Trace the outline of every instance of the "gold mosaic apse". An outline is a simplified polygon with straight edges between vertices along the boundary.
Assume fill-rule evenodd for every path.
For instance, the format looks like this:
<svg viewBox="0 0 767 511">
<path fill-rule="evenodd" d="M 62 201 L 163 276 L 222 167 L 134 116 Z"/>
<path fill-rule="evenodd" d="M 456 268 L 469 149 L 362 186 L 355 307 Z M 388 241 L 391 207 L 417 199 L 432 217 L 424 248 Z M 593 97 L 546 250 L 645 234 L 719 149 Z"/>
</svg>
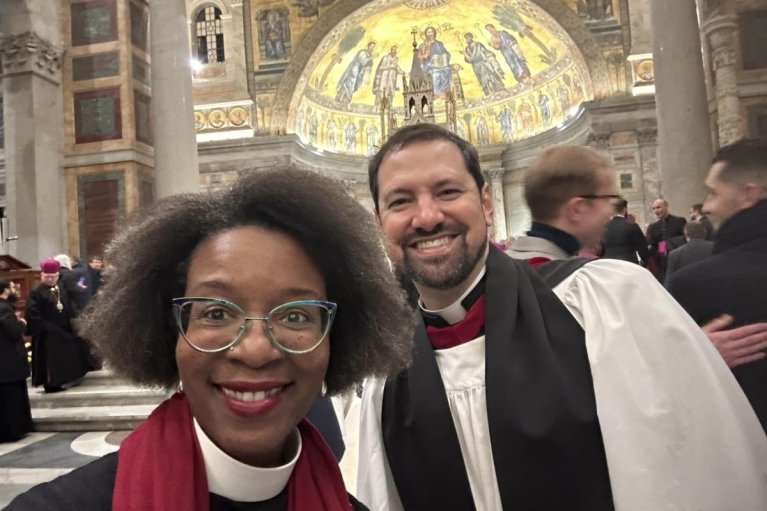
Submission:
<svg viewBox="0 0 767 511">
<path fill-rule="evenodd" d="M 509 143 L 527 138 L 555 127 L 574 115 L 580 103 L 593 97 L 593 89 L 584 59 L 567 32 L 549 15 L 534 3 L 526 0 L 397 0 L 381 0 L 371 3 L 349 16 L 324 38 L 310 59 L 291 103 L 288 126 L 307 143 L 325 151 L 359 155 L 371 155 L 381 143 L 380 106 L 385 96 L 391 102 L 398 120 L 404 119 L 403 80 L 408 80 L 415 59 L 432 81 L 436 98 L 434 111 L 437 122 L 446 122 L 445 99 L 451 91 L 456 99 L 458 134 L 478 145 Z"/>
</svg>

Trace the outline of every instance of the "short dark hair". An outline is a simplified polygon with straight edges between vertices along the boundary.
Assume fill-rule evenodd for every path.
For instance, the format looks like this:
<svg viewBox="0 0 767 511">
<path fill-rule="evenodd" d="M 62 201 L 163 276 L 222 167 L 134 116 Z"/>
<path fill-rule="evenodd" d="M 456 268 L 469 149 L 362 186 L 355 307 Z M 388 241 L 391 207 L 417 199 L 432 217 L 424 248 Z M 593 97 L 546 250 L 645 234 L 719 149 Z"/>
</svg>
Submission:
<svg viewBox="0 0 767 511">
<path fill-rule="evenodd" d="M 628 201 L 622 198 L 617 198 L 612 200 L 612 205 L 616 213 L 624 211 L 626 211 L 628 207 Z"/>
<path fill-rule="evenodd" d="M 11 286 L 11 281 L 8 279 L 3 278 L 1 279 L 0 280 L 0 294 L 4 293 L 6 289 L 10 288 Z"/>
<path fill-rule="evenodd" d="M 719 175 L 720 180 L 728 182 L 736 181 L 740 182 L 753 181 L 767 187 L 767 137 L 751 139 L 745 138 L 719 149 L 712 161 L 713 164 L 724 163 L 724 167 Z"/>
<path fill-rule="evenodd" d="M 221 192 L 177 195 L 159 201 L 124 225 L 107 248 L 105 255 L 115 269 L 85 313 L 83 336 L 96 342 L 112 368 L 137 383 L 171 388 L 179 382 L 174 350 L 179 334 L 172 318 L 171 298 L 184 296 L 189 259 L 194 250 L 203 240 L 229 229 L 246 225 L 257 225 L 287 234 L 297 241 L 316 264 L 325 281 L 328 300 L 338 303 L 338 312 L 332 328 L 330 357 L 326 380 L 329 393 L 339 393 L 360 383 L 368 376 L 392 374 L 406 365 L 410 358 L 414 316 L 385 257 L 384 248 L 373 216 L 333 181 L 314 173 L 285 168 L 252 173 L 233 183 L 232 188 Z"/>
<path fill-rule="evenodd" d="M 434 124 L 423 123 L 403 127 L 394 133 L 371 159 L 368 166 L 369 187 L 374 202 L 375 210 L 378 211 L 379 186 L 377 180 L 379 169 L 385 157 L 391 153 L 399 151 L 414 143 L 443 140 L 454 144 L 462 153 L 465 166 L 475 181 L 480 192 L 485 184 L 484 177 L 481 170 L 478 153 L 470 143 L 445 128 Z"/>
<path fill-rule="evenodd" d="M 706 230 L 705 226 L 701 223 L 697 221 L 687 222 L 684 226 L 684 232 L 687 237 L 691 239 L 705 239 L 706 234 Z"/>
<path fill-rule="evenodd" d="M 702 213 L 703 208 L 703 204 L 701 203 L 696 203 L 691 206 L 691 210 L 701 213 Z"/>
</svg>

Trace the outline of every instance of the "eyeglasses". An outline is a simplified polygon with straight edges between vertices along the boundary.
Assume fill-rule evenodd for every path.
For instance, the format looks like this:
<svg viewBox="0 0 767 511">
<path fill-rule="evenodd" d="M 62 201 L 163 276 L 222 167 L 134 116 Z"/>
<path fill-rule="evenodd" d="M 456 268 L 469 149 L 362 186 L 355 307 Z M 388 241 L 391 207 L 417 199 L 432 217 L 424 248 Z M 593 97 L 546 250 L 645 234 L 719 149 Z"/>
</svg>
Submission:
<svg viewBox="0 0 767 511">
<path fill-rule="evenodd" d="M 293 354 L 304 354 L 312 351 L 319 346 L 329 332 L 338 306 L 331 302 L 315 300 L 294 301 L 277 306 L 264 317 L 248 317 L 243 309 L 230 301 L 218 298 L 198 297 L 181 297 L 172 300 L 174 317 L 182 337 L 193 348 L 201 352 L 212 353 L 234 348 L 248 330 L 248 321 L 263 321 L 265 331 L 274 346 L 283 351 Z"/>
<path fill-rule="evenodd" d="M 585 194 L 581 195 L 576 196 L 584 199 L 620 199 L 621 197 L 620 195 L 616 194 Z"/>
</svg>

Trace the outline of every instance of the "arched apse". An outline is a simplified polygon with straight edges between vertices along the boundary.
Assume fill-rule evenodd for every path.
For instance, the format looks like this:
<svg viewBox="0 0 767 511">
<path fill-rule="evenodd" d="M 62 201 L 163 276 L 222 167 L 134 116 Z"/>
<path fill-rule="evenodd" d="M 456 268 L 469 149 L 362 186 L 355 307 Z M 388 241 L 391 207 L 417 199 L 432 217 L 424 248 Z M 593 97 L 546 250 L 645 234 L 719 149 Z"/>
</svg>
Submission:
<svg viewBox="0 0 767 511">
<path fill-rule="evenodd" d="M 600 48 L 575 12 L 557 0 L 504 0 L 500 1 L 428 0 L 377 0 L 369 2 L 351 0 L 339 3 L 324 13 L 301 40 L 281 82 L 275 101 L 272 130 L 294 132 L 316 147 L 335 152 L 365 155 L 376 138 L 377 99 L 382 95 L 375 90 L 376 73 L 386 55 L 397 45 L 398 67 L 406 73 L 410 73 L 413 57 L 413 38 L 419 47 L 425 42 L 427 29 L 432 24 L 438 40 L 450 55 L 447 62 L 463 88 L 464 96 L 458 105 L 459 132 L 479 145 L 510 142 L 540 133 L 566 119 L 568 103 L 573 107 L 583 100 L 605 97 L 609 94 L 606 65 Z M 530 76 L 514 68 L 514 55 L 498 40 L 507 40 L 511 34 L 517 51 L 525 60 Z M 492 64 L 475 66 L 467 57 L 481 52 L 479 45 L 492 54 Z M 355 58 L 362 62 L 362 79 L 358 85 L 347 71 Z M 397 109 L 405 110 L 401 84 L 392 101 Z M 489 65 L 497 71 L 495 78 L 484 71 Z M 492 25 L 497 34 L 490 33 L 486 25 Z M 470 34 L 475 44 L 471 45 L 465 34 Z M 343 81 L 351 86 L 339 88 Z M 370 48 L 369 56 L 360 53 Z M 440 114 L 437 100 L 437 121 Z M 357 134 L 351 144 L 352 132 Z"/>
</svg>

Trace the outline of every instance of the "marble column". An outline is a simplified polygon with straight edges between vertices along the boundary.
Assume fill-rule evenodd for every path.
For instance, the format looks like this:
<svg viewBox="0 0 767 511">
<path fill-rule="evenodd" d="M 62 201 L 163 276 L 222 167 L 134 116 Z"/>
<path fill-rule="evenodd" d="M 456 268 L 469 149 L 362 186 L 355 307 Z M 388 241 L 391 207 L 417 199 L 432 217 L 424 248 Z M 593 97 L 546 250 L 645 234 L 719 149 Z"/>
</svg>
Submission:
<svg viewBox="0 0 767 511">
<path fill-rule="evenodd" d="M 658 125 L 658 158 L 661 180 L 661 191 L 674 214 L 685 215 L 691 204 L 702 201 L 705 196 L 704 182 L 712 155 L 710 123 L 704 78 L 703 63 L 695 0 L 650 0 L 650 9 L 653 39 L 653 53 L 655 70 L 656 102 Z"/>
<path fill-rule="evenodd" d="M 9 254 L 36 268 L 38 260 L 65 250 L 65 230 L 66 211 L 63 200 L 64 181 L 61 166 L 63 131 L 63 114 L 61 84 L 61 58 L 58 2 L 52 7 L 47 0 L 14 1 L 2 8 L 4 14 L 0 18 L 0 32 L 6 35 L 0 39 L 0 50 L 5 129 L 6 185 L 6 215 L 8 219 L 8 229 L 4 236 L 18 236 L 18 240 L 3 244 Z"/>
<path fill-rule="evenodd" d="M 743 121 L 741 117 L 739 95 L 735 65 L 735 43 L 734 34 L 737 28 L 737 17 L 733 15 L 721 15 L 717 14 L 703 23 L 702 28 L 709 42 L 713 72 L 715 76 L 718 117 L 718 125 L 719 145 L 724 146 L 736 141 L 743 137 Z"/>
<path fill-rule="evenodd" d="M 492 236 L 495 241 L 500 241 L 508 237 L 507 231 L 503 184 L 503 177 L 505 173 L 504 169 L 488 170 L 485 173 L 490 184 L 493 201 L 493 223 Z"/>
<path fill-rule="evenodd" d="M 180 193 L 199 191 L 200 182 L 194 117 L 188 24 L 185 0 L 150 0 L 150 16 L 151 60 L 156 194 L 158 198 Z"/>
</svg>

